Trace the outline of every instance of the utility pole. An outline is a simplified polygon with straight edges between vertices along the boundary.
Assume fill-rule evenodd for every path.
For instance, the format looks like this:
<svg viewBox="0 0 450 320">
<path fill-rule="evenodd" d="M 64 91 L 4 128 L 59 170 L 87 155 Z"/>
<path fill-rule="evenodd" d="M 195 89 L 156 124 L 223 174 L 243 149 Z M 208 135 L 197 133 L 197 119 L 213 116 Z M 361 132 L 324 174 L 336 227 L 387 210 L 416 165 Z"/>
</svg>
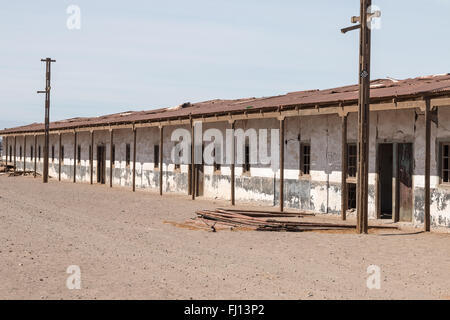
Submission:
<svg viewBox="0 0 450 320">
<path fill-rule="evenodd" d="M 371 29 L 370 24 L 373 17 L 381 17 L 381 12 L 377 11 L 372 13 L 368 11 L 372 4 L 372 0 L 360 0 L 360 17 L 352 17 L 351 22 L 360 24 L 342 29 L 341 30 L 342 34 L 352 30 L 360 29 L 360 44 L 359 67 L 359 86 L 358 119 L 358 151 L 357 184 L 357 220 L 356 229 L 359 234 L 368 233 L 368 172 L 369 136 L 370 114 L 370 70 L 371 36 Z"/>
<path fill-rule="evenodd" d="M 49 154 L 49 125 L 50 103 L 50 92 L 51 88 L 50 84 L 51 74 L 51 63 L 57 61 L 50 58 L 41 59 L 42 62 L 46 62 L 46 86 L 44 91 L 37 91 L 37 93 L 46 93 L 45 108 L 45 128 L 44 151 L 44 158 L 43 179 L 43 183 L 48 183 L 48 176 Z"/>
</svg>

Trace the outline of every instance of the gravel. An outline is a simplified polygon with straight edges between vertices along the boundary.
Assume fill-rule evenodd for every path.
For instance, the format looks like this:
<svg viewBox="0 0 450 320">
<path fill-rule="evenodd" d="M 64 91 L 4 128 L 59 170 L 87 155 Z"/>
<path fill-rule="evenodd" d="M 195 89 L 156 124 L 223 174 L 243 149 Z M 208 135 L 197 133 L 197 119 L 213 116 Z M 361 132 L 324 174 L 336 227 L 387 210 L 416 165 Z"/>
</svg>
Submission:
<svg viewBox="0 0 450 320">
<path fill-rule="evenodd" d="M 450 299 L 450 234 L 440 233 L 424 234 L 416 230 L 386 231 L 363 236 L 352 233 L 329 233 L 319 232 L 287 233 L 219 230 L 215 233 L 193 228 L 182 227 L 184 222 L 195 216 L 195 210 L 228 206 L 227 202 L 216 200 L 201 200 L 191 201 L 187 195 L 160 195 L 147 191 L 132 192 L 127 188 L 110 188 L 106 186 L 54 181 L 44 185 L 39 178 L 0 176 L 0 299 Z M 79 266 L 81 273 L 81 290 L 69 290 L 66 285 L 68 277 L 67 268 L 73 265 Z M 367 268 L 372 264 L 380 267 L 380 289 L 368 289 L 366 283 L 368 277 Z M 338 217 L 326 217 L 330 221 L 339 221 Z"/>
</svg>

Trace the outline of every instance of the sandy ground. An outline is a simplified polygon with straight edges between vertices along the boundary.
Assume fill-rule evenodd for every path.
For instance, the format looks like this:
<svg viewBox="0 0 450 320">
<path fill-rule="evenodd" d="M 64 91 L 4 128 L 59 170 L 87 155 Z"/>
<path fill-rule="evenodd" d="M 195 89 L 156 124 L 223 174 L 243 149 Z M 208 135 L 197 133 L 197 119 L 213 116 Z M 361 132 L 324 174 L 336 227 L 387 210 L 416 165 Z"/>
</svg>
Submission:
<svg viewBox="0 0 450 320">
<path fill-rule="evenodd" d="M 281 233 L 246 231 L 220 231 L 215 233 L 202 230 L 193 230 L 174 225 L 194 217 L 196 209 L 211 209 L 228 204 L 220 201 L 191 200 L 186 196 L 164 196 L 142 191 L 134 193 L 127 189 L 52 181 L 46 185 L 31 177 L 0 177 L 0 298 L 5 299 L 280 299 L 415 299 L 450 299 L 450 234 L 389 231 L 363 236 L 352 233 Z M 81 290 L 70 290 L 66 287 L 67 269 L 71 265 L 78 265 L 81 270 Z M 368 265 L 379 265 L 381 273 L 381 288 L 369 290 L 366 285 Z"/>
</svg>

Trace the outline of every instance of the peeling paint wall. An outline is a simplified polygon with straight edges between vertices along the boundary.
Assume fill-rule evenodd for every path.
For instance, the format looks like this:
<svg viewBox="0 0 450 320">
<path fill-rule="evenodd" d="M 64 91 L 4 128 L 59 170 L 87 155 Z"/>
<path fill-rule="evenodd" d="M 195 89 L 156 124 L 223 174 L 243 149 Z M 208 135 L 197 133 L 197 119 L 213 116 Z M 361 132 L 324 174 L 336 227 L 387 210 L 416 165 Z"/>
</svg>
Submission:
<svg viewBox="0 0 450 320">
<path fill-rule="evenodd" d="M 435 226 L 443 226 L 450 227 L 450 186 L 441 183 L 439 171 L 440 165 L 440 153 L 439 146 L 441 142 L 450 142 L 450 108 L 438 108 L 438 124 L 431 122 L 431 175 L 430 179 L 431 195 L 431 223 Z M 416 119 L 415 142 L 414 148 L 415 156 L 414 191 L 414 222 L 421 225 L 424 221 L 424 196 L 425 194 L 424 189 L 425 183 L 424 179 L 425 165 L 425 118 L 423 114 L 418 114 Z"/>
<path fill-rule="evenodd" d="M 284 202 L 286 207 L 304 209 L 324 213 L 339 214 L 341 205 L 341 118 L 336 115 L 323 115 L 319 116 L 285 118 L 285 163 Z M 377 144 L 382 143 L 413 143 L 414 164 L 413 175 L 413 224 L 423 224 L 424 204 L 425 123 L 423 113 L 416 110 L 391 110 L 393 111 L 372 112 L 370 116 L 369 183 L 369 218 L 376 219 L 377 161 Z M 450 108 L 440 108 L 438 113 L 439 125 L 432 124 L 431 203 L 432 225 L 450 227 L 450 187 L 441 184 L 439 176 L 439 142 L 450 141 Z M 242 166 L 236 165 L 235 175 L 236 201 L 275 205 L 279 205 L 279 170 L 274 173 L 270 165 L 252 164 L 249 172 L 243 173 Z M 136 187 L 155 191 L 159 190 L 159 179 L 160 169 L 155 169 L 154 146 L 159 144 L 159 128 L 139 128 L 137 132 Z M 190 166 L 183 164 L 176 170 L 171 157 L 171 152 L 176 143 L 169 140 L 174 129 L 183 128 L 190 131 L 189 126 L 164 127 L 163 174 L 163 192 L 188 193 Z M 113 184 L 131 188 L 132 183 L 133 153 L 133 132 L 129 129 L 114 130 L 115 160 L 113 170 Z M 227 200 L 231 199 L 231 171 L 229 165 L 223 164 L 218 172 L 212 165 L 204 165 L 204 197 L 215 198 Z M 77 182 L 90 183 L 89 147 L 91 143 L 89 132 L 78 133 L 77 144 L 81 146 L 81 161 L 76 163 Z M 74 134 L 64 133 L 62 137 L 65 158 L 61 170 L 61 179 L 66 180 L 73 180 L 74 151 Z M 104 145 L 106 149 L 106 184 L 109 184 L 110 152 L 109 131 L 96 131 L 94 135 L 94 151 L 93 181 L 97 182 L 97 145 Z M 236 121 L 236 129 L 279 129 L 279 121 L 274 119 Z M 300 143 L 309 143 L 311 147 L 311 164 L 309 176 L 300 176 Z M 55 158 L 50 163 L 50 177 L 58 178 L 59 162 L 59 135 L 50 135 L 50 158 L 51 146 L 55 145 Z M 357 142 L 357 114 L 353 113 L 348 115 L 348 142 Z M 203 123 L 203 131 L 212 128 L 220 129 L 225 139 L 225 130 L 230 127 L 228 122 Z M 34 170 L 34 162 L 31 161 L 30 148 L 35 143 L 33 137 L 27 137 L 27 170 Z M 41 146 L 41 158 L 37 162 L 37 171 L 42 173 L 44 136 L 38 136 L 37 147 Z M 125 162 L 126 144 L 130 144 L 130 165 Z M 23 137 L 17 137 L 17 155 L 19 148 L 23 143 Z M 17 158 L 17 166 L 20 171 L 23 167 L 23 163 Z M 11 136 L 8 140 L 8 148 L 15 142 Z M 270 133 L 267 138 L 270 144 Z"/>
</svg>

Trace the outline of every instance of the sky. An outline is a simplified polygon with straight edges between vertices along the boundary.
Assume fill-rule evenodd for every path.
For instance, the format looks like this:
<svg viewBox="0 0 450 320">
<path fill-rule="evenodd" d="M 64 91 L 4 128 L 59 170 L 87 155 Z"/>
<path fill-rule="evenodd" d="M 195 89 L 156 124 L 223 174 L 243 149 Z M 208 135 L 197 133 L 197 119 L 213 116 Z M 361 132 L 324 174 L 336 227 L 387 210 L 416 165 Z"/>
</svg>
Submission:
<svg viewBox="0 0 450 320">
<path fill-rule="evenodd" d="M 290 0 L 224 0 L 156 1 L 52 0 L 29 1 L 15 0 L 2 3 L 0 14 L 0 128 L 10 127 L 44 121 L 44 95 L 35 93 L 45 87 L 45 64 L 39 60 L 49 56 L 57 61 L 52 66 L 51 121 L 75 117 L 97 116 L 131 110 L 146 110 L 220 98 L 226 99 L 277 95 L 300 90 L 323 89 L 358 83 L 358 31 L 340 34 L 341 27 L 351 26 L 350 17 L 359 15 L 359 0 L 318 0 L 314 1 Z M 372 31 L 372 79 L 390 77 L 398 79 L 450 72 L 450 0 L 376 0 L 372 1 L 382 12 L 380 28 Z M 73 4 L 80 9 L 80 29 L 69 29 L 66 21 L 74 16 L 66 11 Z"/>
</svg>

